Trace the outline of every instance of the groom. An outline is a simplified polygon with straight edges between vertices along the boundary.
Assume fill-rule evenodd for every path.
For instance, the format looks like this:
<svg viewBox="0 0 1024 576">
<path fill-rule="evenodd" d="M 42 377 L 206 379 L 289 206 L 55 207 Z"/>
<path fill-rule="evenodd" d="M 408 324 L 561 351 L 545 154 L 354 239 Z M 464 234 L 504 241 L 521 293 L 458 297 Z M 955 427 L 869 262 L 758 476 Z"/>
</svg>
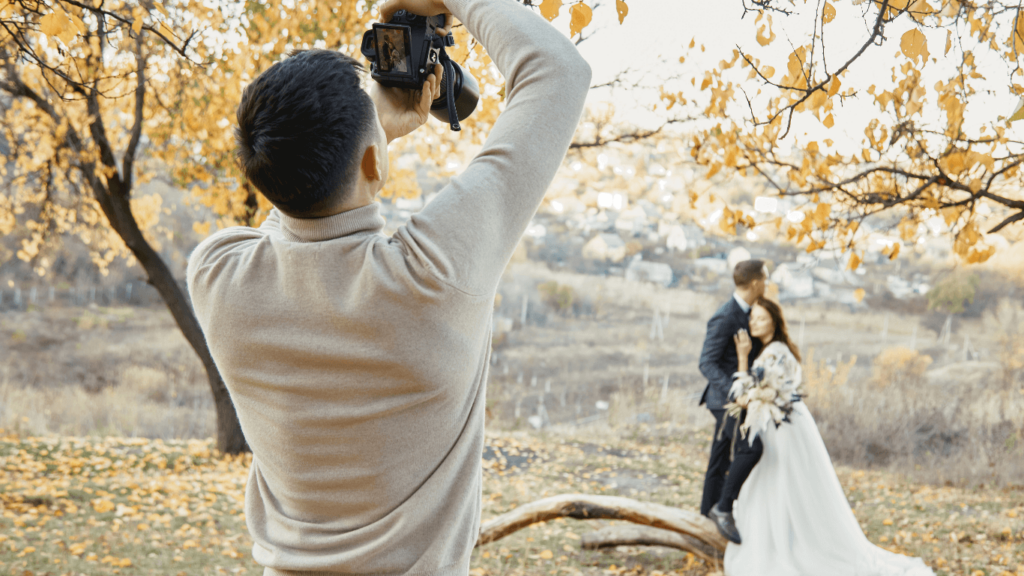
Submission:
<svg viewBox="0 0 1024 576">
<path fill-rule="evenodd" d="M 764 294 L 767 275 L 764 262 L 760 260 L 745 260 L 736 265 L 733 276 L 736 289 L 732 298 L 720 307 L 709 321 L 699 364 L 700 370 L 709 381 L 699 403 L 705 404 L 715 417 L 716 426 L 705 481 L 700 513 L 712 519 L 724 537 L 737 544 L 742 543 L 732 515 L 733 503 L 738 496 L 743 483 L 761 457 L 762 447 L 760 437 L 751 445 L 744 439 L 738 437 L 733 448 L 733 437 L 738 434 L 736 418 L 726 416 L 724 405 L 730 401 L 728 396 L 734 374 L 738 369 L 738 358 L 733 338 L 740 330 L 749 331 L 749 313 L 751 305 Z M 748 365 L 752 365 L 762 346 L 760 341 L 754 337 Z M 734 450 L 731 463 L 729 454 Z"/>
</svg>

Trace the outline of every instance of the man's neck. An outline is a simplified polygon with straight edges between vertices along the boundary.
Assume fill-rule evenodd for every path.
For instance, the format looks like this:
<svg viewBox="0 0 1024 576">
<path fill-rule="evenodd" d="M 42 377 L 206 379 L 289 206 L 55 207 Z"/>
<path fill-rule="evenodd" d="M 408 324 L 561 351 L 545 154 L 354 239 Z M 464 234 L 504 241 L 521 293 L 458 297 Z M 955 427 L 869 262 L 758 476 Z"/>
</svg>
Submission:
<svg viewBox="0 0 1024 576">
<path fill-rule="evenodd" d="M 757 298 L 751 290 L 736 289 L 735 294 L 750 306 L 755 302 Z"/>
<path fill-rule="evenodd" d="M 376 191 L 368 186 L 357 186 L 355 190 L 350 194 L 345 196 L 345 200 L 341 202 L 327 205 L 322 207 L 318 207 L 302 214 L 296 214 L 285 211 L 282 211 L 295 218 L 309 219 L 325 218 L 367 206 L 375 202 Z"/>
</svg>

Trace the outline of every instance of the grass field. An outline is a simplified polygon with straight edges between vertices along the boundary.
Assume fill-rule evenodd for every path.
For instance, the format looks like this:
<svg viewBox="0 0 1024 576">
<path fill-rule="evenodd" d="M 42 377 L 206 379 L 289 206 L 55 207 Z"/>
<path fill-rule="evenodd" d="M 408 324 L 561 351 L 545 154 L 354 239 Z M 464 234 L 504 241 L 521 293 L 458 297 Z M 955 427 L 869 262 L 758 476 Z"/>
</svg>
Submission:
<svg viewBox="0 0 1024 576">
<path fill-rule="evenodd" d="M 143 575 L 262 574 L 251 558 L 242 505 L 249 458 L 222 457 L 212 452 L 210 441 L 172 441 L 112 438 L 100 439 L 20 437 L 11 431 L 0 432 L 0 574 L 21 576 L 99 574 Z M 484 458 L 484 520 L 539 498 L 567 492 L 616 495 L 691 509 L 698 507 L 709 434 L 656 426 L 641 426 L 623 430 L 595 427 L 537 433 L 518 432 L 489 435 Z M 985 490 L 912 484 L 891 473 L 838 468 L 838 474 L 858 518 L 871 541 L 890 550 L 920 556 L 941 575 L 995 576 L 1024 575 L 1024 489 Z M 666 548 L 621 547 L 605 551 L 580 550 L 580 536 L 608 522 L 560 520 L 532 526 L 474 551 L 473 575 L 509 575 L 712 574 L 720 570 L 684 553 Z"/>
</svg>

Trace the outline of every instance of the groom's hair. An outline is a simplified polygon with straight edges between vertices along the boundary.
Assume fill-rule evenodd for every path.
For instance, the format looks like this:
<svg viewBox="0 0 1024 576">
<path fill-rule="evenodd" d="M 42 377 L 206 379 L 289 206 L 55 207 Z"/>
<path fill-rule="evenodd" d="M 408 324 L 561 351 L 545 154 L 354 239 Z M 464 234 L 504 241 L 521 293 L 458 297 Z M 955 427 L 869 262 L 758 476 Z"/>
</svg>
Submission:
<svg viewBox="0 0 1024 576">
<path fill-rule="evenodd" d="M 764 280 L 767 278 L 765 272 L 765 262 L 758 259 L 752 259 L 739 262 L 734 269 L 734 282 L 736 286 L 742 288 L 748 286 L 753 282 L 757 280 Z"/>
<path fill-rule="evenodd" d="M 314 49 L 294 52 L 262 73 L 245 88 L 237 112 L 236 136 L 240 166 L 247 180 L 277 207 L 293 215 L 300 216 L 340 201 L 339 197 L 348 194 L 356 179 L 365 146 L 374 131 L 375 109 L 369 96 L 361 84 L 362 65 L 350 57 L 335 51 Z"/>
</svg>

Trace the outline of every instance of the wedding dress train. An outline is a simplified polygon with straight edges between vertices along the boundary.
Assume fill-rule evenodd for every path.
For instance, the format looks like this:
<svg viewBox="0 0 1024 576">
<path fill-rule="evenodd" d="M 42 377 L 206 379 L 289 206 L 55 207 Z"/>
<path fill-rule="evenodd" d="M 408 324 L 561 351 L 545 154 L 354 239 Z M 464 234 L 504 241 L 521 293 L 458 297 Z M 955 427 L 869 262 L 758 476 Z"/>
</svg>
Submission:
<svg viewBox="0 0 1024 576">
<path fill-rule="evenodd" d="M 896 554 L 875 546 L 866 538 L 847 501 L 812 415 L 803 402 L 795 402 L 788 422 L 783 422 L 777 429 L 773 423 L 762 430 L 763 455 L 743 486 L 734 507 L 735 521 L 743 542 L 740 546 L 729 542 L 724 558 L 725 576 L 935 576 L 921 559 Z"/>
</svg>

